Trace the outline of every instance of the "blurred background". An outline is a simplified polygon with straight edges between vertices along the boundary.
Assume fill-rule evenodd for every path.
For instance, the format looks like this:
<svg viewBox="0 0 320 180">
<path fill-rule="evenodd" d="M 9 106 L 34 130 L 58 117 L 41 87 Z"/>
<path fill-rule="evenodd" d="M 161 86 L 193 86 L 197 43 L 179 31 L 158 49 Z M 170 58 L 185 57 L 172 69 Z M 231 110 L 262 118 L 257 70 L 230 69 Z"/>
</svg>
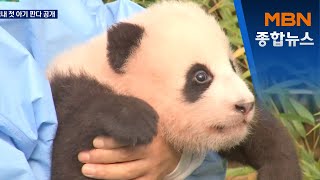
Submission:
<svg viewBox="0 0 320 180">
<path fill-rule="evenodd" d="M 291 87 L 296 86 L 297 82 L 290 82 L 283 83 L 276 87 L 272 87 L 266 91 L 266 96 L 264 97 L 267 106 L 272 112 L 283 124 L 288 130 L 294 139 L 299 153 L 301 167 L 303 171 L 304 179 L 309 180 L 320 180 L 320 95 L 303 89 L 299 90 L 291 91 Z M 231 46 L 234 52 L 234 56 L 242 70 L 242 77 L 253 91 L 253 87 L 241 35 L 239 27 L 233 0 L 192 0 L 199 4 L 210 14 L 214 15 L 224 30 L 230 40 Z M 227 180 L 256 180 L 256 173 L 252 168 L 233 163 L 229 163 L 227 174 Z M 143 7 L 147 7 L 158 0 L 132 0 Z M 111 2 L 114 0 L 104 0 L 104 2 Z"/>
</svg>

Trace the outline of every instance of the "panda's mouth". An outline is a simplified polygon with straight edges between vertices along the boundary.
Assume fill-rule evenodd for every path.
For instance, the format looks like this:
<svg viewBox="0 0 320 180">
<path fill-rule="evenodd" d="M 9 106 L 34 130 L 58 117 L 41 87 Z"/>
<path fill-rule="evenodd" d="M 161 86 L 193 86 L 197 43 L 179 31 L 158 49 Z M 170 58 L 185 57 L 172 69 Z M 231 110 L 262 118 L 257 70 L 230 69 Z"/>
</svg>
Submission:
<svg viewBox="0 0 320 180">
<path fill-rule="evenodd" d="M 248 122 L 245 120 L 244 120 L 241 122 L 236 124 L 230 125 L 226 126 L 228 125 L 221 125 L 221 124 L 212 126 L 210 127 L 221 133 L 225 132 L 225 131 L 234 129 L 241 128 L 247 126 Z"/>
<path fill-rule="evenodd" d="M 215 125 L 214 127 L 215 129 L 220 131 L 224 129 L 225 127 L 226 126 L 219 125 Z"/>
</svg>

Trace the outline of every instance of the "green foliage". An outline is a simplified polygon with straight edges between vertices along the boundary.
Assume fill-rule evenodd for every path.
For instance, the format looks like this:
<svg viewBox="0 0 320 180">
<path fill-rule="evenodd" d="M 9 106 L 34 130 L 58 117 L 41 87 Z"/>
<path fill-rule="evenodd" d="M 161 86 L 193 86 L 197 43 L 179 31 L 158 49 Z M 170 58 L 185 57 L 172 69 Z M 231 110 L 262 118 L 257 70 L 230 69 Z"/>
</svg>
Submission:
<svg viewBox="0 0 320 180">
<path fill-rule="evenodd" d="M 319 158 L 320 154 L 320 100 L 320 88 L 306 82 L 294 81 L 287 81 L 271 87 L 264 92 L 264 99 L 266 99 L 266 105 L 281 121 L 295 140 L 299 154 L 301 165 L 305 180 L 311 180 L 320 179 L 320 162 Z M 233 0 L 192 0 L 197 3 L 198 3 L 210 14 L 214 15 L 217 19 L 227 35 L 231 43 L 231 46 L 234 52 L 234 56 L 243 73 L 242 77 L 253 90 L 252 83 L 241 35 L 235 10 Z M 254 172 L 250 167 L 242 167 L 242 168 L 228 169 L 227 174 L 229 176 L 240 176 Z M 146 7 L 159 0 L 133 0 L 137 3 L 144 7 Z M 294 87 L 303 84 L 308 88 L 304 89 L 298 89 Z M 113 0 L 105 0 L 105 2 L 110 2 Z"/>
<path fill-rule="evenodd" d="M 237 168 L 229 168 L 227 171 L 227 176 L 235 177 L 236 176 L 242 176 L 253 173 L 256 171 L 253 168 L 249 167 L 239 167 Z"/>
<path fill-rule="evenodd" d="M 318 161 L 314 159 L 314 155 L 312 152 L 308 151 L 304 148 L 301 146 L 300 145 L 300 150 L 301 166 L 304 173 L 304 179 L 309 180 L 313 180 L 320 179 L 320 170 L 319 172 L 320 166 L 320 160 L 318 160 Z"/>
<path fill-rule="evenodd" d="M 312 114 L 304 105 L 293 98 L 288 94 L 283 94 L 278 95 L 280 96 L 278 105 L 276 105 L 274 98 L 269 97 L 267 104 L 271 105 L 275 114 L 287 128 L 295 140 L 299 154 L 301 165 L 305 179 L 310 180 L 320 179 L 320 163 L 319 156 L 320 146 L 319 141 L 320 125 L 319 120 L 316 120 L 316 118 L 320 113 Z M 279 110 L 282 109 L 282 112 Z"/>
</svg>

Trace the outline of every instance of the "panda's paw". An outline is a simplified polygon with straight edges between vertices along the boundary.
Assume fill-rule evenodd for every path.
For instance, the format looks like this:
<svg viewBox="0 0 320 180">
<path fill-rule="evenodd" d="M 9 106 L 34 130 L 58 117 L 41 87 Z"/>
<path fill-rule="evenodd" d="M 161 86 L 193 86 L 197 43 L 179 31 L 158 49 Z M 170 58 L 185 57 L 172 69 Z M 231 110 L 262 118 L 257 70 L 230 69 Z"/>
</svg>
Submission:
<svg viewBox="0 0 320 180">
<path fill-rule="evenodd" d="M 112 111 L 112 116 L 107 119 L 108 123 L 105 123 L 104 128 L 106 134 L 110 136 L 120 143 L 127 145 L 132 145 L 147 144 L 151 142 L 153 138 L 157 133 L 158 114 L 156 112 L 150 105 L 143 101 L 139 99 L 133 97 L 123 96 L 118 96 L 117 98 L 113 99 L 112 106 L 107 108 Z"/>
</svg>

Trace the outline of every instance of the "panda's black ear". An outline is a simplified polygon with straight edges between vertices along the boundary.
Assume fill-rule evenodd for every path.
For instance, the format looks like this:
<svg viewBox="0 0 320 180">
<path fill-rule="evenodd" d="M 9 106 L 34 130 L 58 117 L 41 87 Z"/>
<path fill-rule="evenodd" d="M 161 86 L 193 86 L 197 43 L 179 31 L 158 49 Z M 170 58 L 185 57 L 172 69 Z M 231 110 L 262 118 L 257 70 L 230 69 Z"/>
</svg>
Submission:
<svg viewBox="0 0 320 180">
<path fill-rule="evenodd" d="M 139 47 L 141 39 L 142 39 L 144 32 L 144 28 L 138 25 L 127 23 L 122 22 L 115 25 L 108 30 L 108 42 L 107 47 L 108 55 L 107 53 L 109 64 L 115 72 L 120 74 L 124 72 L 123 68 L 131 54 L 134 53 L 134 50 Z"/>
</svg>

